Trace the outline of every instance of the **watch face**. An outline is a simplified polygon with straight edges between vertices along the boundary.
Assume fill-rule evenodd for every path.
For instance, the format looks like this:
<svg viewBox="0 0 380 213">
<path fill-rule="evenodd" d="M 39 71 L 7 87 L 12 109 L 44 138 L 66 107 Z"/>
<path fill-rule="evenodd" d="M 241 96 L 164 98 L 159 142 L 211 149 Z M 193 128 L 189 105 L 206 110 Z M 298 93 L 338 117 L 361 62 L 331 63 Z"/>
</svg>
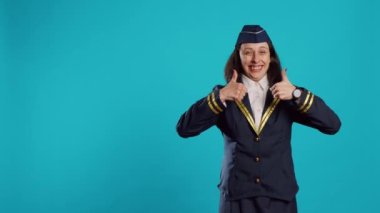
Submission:
<svg viewBox="0 0 380 213">
<path fill-rule="evenodd" d="M 299 98 L 301 95 L 301 90 L 297 89 L 293 91 L 293 95 L 295 98 Z"/>
</svg>

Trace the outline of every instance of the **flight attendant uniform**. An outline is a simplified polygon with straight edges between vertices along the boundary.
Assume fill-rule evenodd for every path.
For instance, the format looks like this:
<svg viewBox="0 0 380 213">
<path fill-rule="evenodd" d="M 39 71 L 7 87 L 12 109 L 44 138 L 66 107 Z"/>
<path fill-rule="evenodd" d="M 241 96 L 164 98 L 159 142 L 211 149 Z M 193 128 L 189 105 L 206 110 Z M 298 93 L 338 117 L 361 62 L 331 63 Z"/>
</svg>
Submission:
<svg viewBox="0 0 380 213">
<path fill-rule="evenodd" d="M 297 213 L 296 195 L 298 188 L 295 176 L 290 142 L 292 124 L 296 122 L 316 129 L 326 134 L 335 134 L 339 129 L 341 124 L 338 117 L 325 103 L 321 98 L 304 88 L 299 88 L 303 92 L 298 100 L 282 101 L 272 97 L 266 76 L 260 82 L 254 82 L 245 76 L 240 74 L 237 81 L 244 84 L 248 90 L 248 94 L 241 101 L 227 101 L 223 104 L 218 93 L 224 86 L 217 85 L 209 94 L 192 105 L 180 118 L 176 127 L 179 135 L 185 138 L 195 136 L 215 125 L 220 129 L 224 139 L 224 156 L 221 173 L 221 178 L 218 187 L 221 191 L 219 213 Z M 238 42 L 255 42 L 270 41 L 266 33 L 259 26 L 243 26 L 243 36 L 239 35 Z"/>
</svg>

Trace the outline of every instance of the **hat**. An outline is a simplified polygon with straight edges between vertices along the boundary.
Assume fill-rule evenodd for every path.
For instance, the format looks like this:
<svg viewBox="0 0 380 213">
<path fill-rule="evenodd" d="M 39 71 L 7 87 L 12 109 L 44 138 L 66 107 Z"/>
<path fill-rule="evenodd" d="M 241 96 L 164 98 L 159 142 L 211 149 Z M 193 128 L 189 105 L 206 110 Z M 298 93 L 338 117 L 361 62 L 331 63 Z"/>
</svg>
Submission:
<svg viewBox="0 0 380 213">
<path fill-rule="evenodd" d="M 268 35 L 264 29 L 258 25 L 244 25 L 240 33 L 236 42 L 235 47 L 238 47 L 240 44 L 245 43 L 255 43 L 266 42 L 271 43 L 271 41 Z"/>
</svg>

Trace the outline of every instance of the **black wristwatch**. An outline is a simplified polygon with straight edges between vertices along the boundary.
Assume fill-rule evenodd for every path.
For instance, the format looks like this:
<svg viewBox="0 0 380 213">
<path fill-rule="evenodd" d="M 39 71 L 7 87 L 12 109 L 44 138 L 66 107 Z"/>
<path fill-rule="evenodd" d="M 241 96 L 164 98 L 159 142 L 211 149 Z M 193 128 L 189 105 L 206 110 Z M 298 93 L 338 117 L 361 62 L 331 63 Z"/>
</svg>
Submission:
<svg viewBox="0 0 380 213">
<path fill-rule="evenodd" d="M 301 89 L 297 88 L 292 92 L 293 99 L 296 100 L 300 98 L 302 93 Z"/>
</svg>

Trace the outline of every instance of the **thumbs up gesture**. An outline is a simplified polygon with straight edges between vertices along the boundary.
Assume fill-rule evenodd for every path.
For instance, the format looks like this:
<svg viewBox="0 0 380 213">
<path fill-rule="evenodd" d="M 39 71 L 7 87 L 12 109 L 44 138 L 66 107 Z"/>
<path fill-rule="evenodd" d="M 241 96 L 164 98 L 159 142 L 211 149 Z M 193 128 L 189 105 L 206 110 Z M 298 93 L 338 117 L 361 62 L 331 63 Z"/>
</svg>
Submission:
<svg viewBox="0 0 380 213">
<path fill-rule="evenodd" d="M 231 79 L 227 85 L 223 88 L 220 91 L 220 98 L 223 103 L 228 100 L 229 101 L 236 101 L 234 100 L 240 101 L 243 99 L 247 92 L 247 90 L 243 83 L 239 83 L 237 82 L 238 74 L 236 70 L 233 70 L 233 74 Z"/>
<path fill-rule="evenodd" d="M 286 69 L 285 69 L 281 71 L 282 79 L 283 80 L 273 85 L 270 89 L 272 93 L 273 97 L 278 98 L 281 100 L 291 100 L 293 97 L 292 93 L 296 88 L 289 80 L 287 76 Z"/>
</svg>

